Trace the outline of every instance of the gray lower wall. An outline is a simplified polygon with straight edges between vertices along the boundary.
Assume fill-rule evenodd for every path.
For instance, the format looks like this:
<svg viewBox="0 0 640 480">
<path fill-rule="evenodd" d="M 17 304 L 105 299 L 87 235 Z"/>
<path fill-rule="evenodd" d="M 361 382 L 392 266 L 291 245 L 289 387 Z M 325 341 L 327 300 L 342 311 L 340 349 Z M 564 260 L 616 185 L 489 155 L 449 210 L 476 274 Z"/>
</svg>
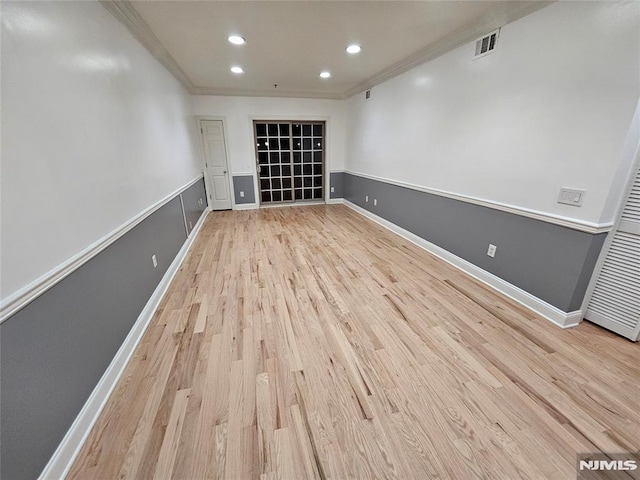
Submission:
<svg viewBox="0 0 640 480">
<path fill-rule="evenodd" d="M 330 198 L 343 198 L 344 194 L 344 180 L 345 172 L 330 172 Z M 334 192 L 331 192 L 331 188 L 333 188 Z"/>
<path fill-rule="evenodd" d="M 0 434 L 2 442 L 0 457 L 0 478 L 8 480 L 23 480 L 37 478 L 92 392 L 186 239 L 185 227 L 180 198 L 177 196 L 70 275 L 0 325 Z M 190 219 L 199 218 L 207 204 L 197 210 L 192 206 L 203 193 L 204 184 L 201 180 L 182 193 Z M 159 267 L 153 268 L 151 257 L 156 254 Z"/>
<path fill-rule="evenodd" d="M 506 212 L 390 184 L 346 173 L 344 177 L 344 198 L 353 203 L 492 273 L 567 313 L 580 308 L 599 253 L 607 234 L 591 234 Z M 486 255 L 490 242 L 498 247 L 495 259 Z M 375 198 L 378 206 L 372 206 Z M 364 201 L 368 194 L 369 202 Z"/>
<path fill-rule="evenodd" d="M 242 204 L 250 204 L 256 202 L 254 187 L 254 177 L 251 175 L 233 176 L 234 194 L 235 202 L 237 205 Z M 330 193 L 330 198 L 343 198 L 343 182 L 344 172 L 330 172 L 330 186 L 334 188 L 334 192 Z M 240 197 L 240 192 L 243 191 L 245 195 L 244 197 Z"/>
<path fill-rule="evenodd" d="M 186 226 L 188 233 L 192 231 L 207 205 L 207 197 L 205 187 L 204 179 L 197 182 L 186 190 L 181 194 L 185 216 Z"/>
<path fill-rule="evenodd" d="M 251 175 L 244 175 L 240 176 L 233 176 L 234 193 L 235 203 L 238 204 L 249 204 L 257 202 L 255 198 L 254 184 L 254 177 Z M 245 192 L 244 193 L 244 197 L 239 196 L 241 191 Z"/>
</svg>

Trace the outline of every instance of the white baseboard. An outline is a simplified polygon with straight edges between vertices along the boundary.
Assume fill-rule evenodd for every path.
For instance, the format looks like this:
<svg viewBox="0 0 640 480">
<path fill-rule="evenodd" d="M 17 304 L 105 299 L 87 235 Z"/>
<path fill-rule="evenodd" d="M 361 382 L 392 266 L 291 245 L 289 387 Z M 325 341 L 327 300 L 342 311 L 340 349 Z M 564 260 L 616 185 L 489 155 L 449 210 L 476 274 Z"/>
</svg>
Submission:
<svg viewBox="0 0 640 480">
<path fill-rule="evenodd" d="M 106 403 L 118 382 L 163 297 L 209 213 L 209 210 L 205 210 L 148 301 L 126 338 L 88 399 L 39 477 L 39 480 L 56 480 L 65 478 L 74 461 Z"/>
<path fill-rule="evenodd" d="M 316 200 L 311 201 L 301 201 L 286 203 L 262 204 L 259 208 L 263 209 L 284 208 L 302 207 L 324 205 L 325 203 L 324 201 Z"/>
<path fill-rule="evenodd" d="M 269 205 L 264 205 L 263 208 L 275 208 L 286 207 L 299 206 L 320 205 L 324 203 L 316 201 L 317 202 L 308 202 L 292 203 Z M 257 203 L 251 203 L 249 204 L 236 204 L 232 210 L 251 210 L 261 208 Z M 338 198 L 334 199 L 328 199 L 325 204 L 334 204 L 343 203 L 343 198 Z"/>
<path fill-rule="evenodd" d="M 326 203 L 329 204 L 342 204 L 344 203 L 344 199 L 342 198 L 330 198 L 332 199 L 327 199 Z"/>
<path fill-rule="evenodd" d="M 582 310 L 578 310 L 566 313 L 561 311 L 564 316 L 565 314 L 565 321 L 564 325 L 559 325 L 563 328 L 567 328 L 574 327 L 581 323 L 584 317 Z"/>
<path fill-rule="evenodd" d="M 236 204 L 233 208 L 233 210 L 249 210 L 258 209 L 259 205 L 256 203 L 249 203 L 245 204 Z"/>
<path fill-rule="evenodd" d="M 578 325 L 582 319 L 581 311 L 576 311 L 567 313 L 498 277 L 430 242 L 348 201 L 344 198 L 343 203 L 350 208 L 409 241 L 435 255 L 492 288 L 531 310 L 542 317 L 562 328 L 568 328 Z"/>
</svg>

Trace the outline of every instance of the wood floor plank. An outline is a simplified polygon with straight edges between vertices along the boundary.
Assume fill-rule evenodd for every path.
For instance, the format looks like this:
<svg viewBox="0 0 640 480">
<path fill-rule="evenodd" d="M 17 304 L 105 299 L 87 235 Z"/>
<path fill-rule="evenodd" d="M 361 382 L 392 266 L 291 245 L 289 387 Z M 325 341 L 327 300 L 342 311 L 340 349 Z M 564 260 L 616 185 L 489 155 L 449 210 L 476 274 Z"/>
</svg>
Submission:
<svg viewBox="0 0 640 480">
<path fill-rule="evenodd" d="M 333 205 L 210 213 L 67 477 L 76 480 L 100 478 L 211 479 L 501 479 L 549 479 L 574 478 L 577 452 L 640 450 L 640 368 L 638 346 L 586 322 L 564 331 L 453 267 L 345 207 Z"/>
<path fill-rule="evenodd" d="M 256 376 L 257 416 L 258 452 L 260 463 L 260 474 L 266 474 L 276 471 L 275 428 L 274 424 L 275 420 L 271 403 L 271 395 L 269 377 L 268 373 L 261 373 Z M 272 379 L 272 384 L 275 380 L 276 379 Z"/>
<path fill-rule="evenodd" d="M 300 461 L 305 478 L 311 479 L 326 478 L 324 468 L 320 462 L 318 451 L 311 436 L 307 422 L 303 419 L 299 405 L 292 405 L 290 408 L 293 430 L 295 434 L 295 440 L 299 447 L 301 455 Z"/>
<path fill-rule="evenodd" d="M 162 357 L 162 362 L 160 366 L 151 390 L 145 400 L 145 407 L 138 421 L 136 430 L 128 450 L 122 461 L 120 469 L 119 478 L 137 478 L 140 465 L 143 463 L 144 459 L 143 455 L 152 437 L 151 433 L 154 420 L 160 405 L 163 399 L 161 393 L 165 390 L 165 386 L 171 373 L 170 368 L 174 361 L 178 348 L 176 344 L 170 351 L 165 353 Z"/>
<path fill-rule="evenodd" d="M 155 469 L 154 480 L 160 480 L 171 477 L 177 452 L 190 393 L 190 389 L 178 390 L 171 412 L 159 455 L 159 459 Z"/>
<path fill-rule="evenodd" d="M 214 430 L 221 424 L 226 424 L 230 405 L 229 396 L 229 374 L 231 367 L 230 345 L 226 344 L 223 335 L 219 334 L 213 336 L 211 341 L 207 367 L 204 376 L 198 384 L 193 387 L 200 398 L 200 404 L 198 410 L 198 418 L 195 428 L 193 445 L 190 455 L 191 472 L 188 474 L 193 478 L 209 478 L 207 474 L 210 469 L 209 464 L 214 457 L 214 451 L 216 446 L 211 440 Z"/>
</svg>

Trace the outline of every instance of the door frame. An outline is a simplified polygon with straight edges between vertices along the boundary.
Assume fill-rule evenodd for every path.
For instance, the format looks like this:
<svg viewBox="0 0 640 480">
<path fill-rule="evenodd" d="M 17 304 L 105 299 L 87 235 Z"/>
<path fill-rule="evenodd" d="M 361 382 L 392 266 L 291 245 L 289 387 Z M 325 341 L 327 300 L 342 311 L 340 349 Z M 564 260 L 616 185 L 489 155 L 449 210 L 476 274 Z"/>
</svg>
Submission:
<svg viewBox="0 0 640 480">
<path fill-rule="evenodd" d="M 291 159 L 292 201 L 270 202 L 263 205 L 261 191 L 260 189 L 256 194 L 258 198 L 257 203 L 259 208 L 270 208 L 288 206 L 295 206 L 310 205 L 322 203 L 327 204 L 327 177 L 326 173 L 327 167 L 327 144 L 326 140 L 327 126 L 326 121 L 322 120 L 262 120 L 254 120 L 252 126 L 253 139 L 255 145 L 256 139 L 256 124 L 262 123 L 271 124 L 288 124 L 292 127 L 294 123 L 322 124 L 323 128 L 323 137 L 324 145 L 322 151 L 322 172 L 323 182 L 322 184 L 323 194 L 322 198 L 296 201 L 295 197 L 294 168 L 293 156 Z M 256 175 L 258 186 L 261 189 L 260 184 L 260 177 L 257 172 L 258 168 L 258 156 L 259 154 L 258 147 L 254 145 L 254 155 L 256 160 Z M 293 145 L 291 144 L 290 152 L 293 155 Z M 293 136 L 290 132 L 290 140 Z"/>
<path fill-rule="evenodd" d="M 581 321 L 585 319 L 585 316 L 598 280 L 616 233 L 622 220 L 622 214 L 627 201 L 630 195 L 636 175 L 640 169 L 640 140 L 638 140 L 635 150 L 633 159 L 628 166 L 624 187 L 620 193 L 614 215 L 614 221 L 613 225 L 608 233 L 595 266 L 585 294 L 581 308 Z M 640 322 L 633 331 L 637 335 L 640 330 Z"/>
<path fill-rule="evenodd" d="M 254 121 L 281 122 L 293 122 L 297 121 L 304 122 L 324 122 L 325 126 L 324 130 L 324 148 L 323 179 L 324 183 L 323 188 L 323 197 L 320 201 L 327 205 L 330 198 L 330 159 L 329 150 L 331 146 L 330 130 L 331 124 L 331 116 L 315 115 L 303 115 L 289 114 L 285 115 L 251 114 L 248 118 L 248 126 L 251 136 L 251 143 L 255 145 L 255 136 Z M 260 197 L 259 184 L 259 178 L 257 170 L 257 165 L 258 161 L 256 148 L 252 148 L 252 156 L 253 160 L 252 165 L 252 172 L 254 180 L 254 189 L 258 208 L 263 208 Z M 299 206 L 304 205 L 304 202 L 299 202 Z M 264 207 L 273 208 L 278 206 L 266 206 Z M 294 202 L 285 206 L 295 205 Z"/>
<path fill-rule="evenodd" d="M 233 173 L 230 165 L 230 161 L 226 123 L 226 116 L 218 116 L 206 115 L 204 116 L 196 116 L 196 123 L 197 131 L 201 131 L 198 135 L 198 147 L 201 165 L 205 179 L 205 187 L 208 198 L 208 210 L 213 212 L 210 202 L 213 190 L 210 181 L 208 169 L 206 165 L 206 156 L 204 144 L 204 139 L 202 131 L 202 121 L 221 121 L 224 143 L 224 148 L 226 157 L 229 189 L 231 200 L 231 206 L 232 210 L 236 210 L 235 193 L 233 186 Z"/>
</svg>

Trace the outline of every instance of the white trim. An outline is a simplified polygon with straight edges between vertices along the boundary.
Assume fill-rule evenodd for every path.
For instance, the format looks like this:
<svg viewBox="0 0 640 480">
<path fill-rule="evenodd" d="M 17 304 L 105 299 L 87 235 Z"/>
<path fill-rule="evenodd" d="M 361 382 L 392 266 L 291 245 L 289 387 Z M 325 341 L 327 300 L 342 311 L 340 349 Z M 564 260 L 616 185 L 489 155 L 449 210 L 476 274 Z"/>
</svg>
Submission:
<svg viewBox="0 0 640 480">
<path fill-rule="evenodd" d="M 565 317 L 565 325 L 561 328 L 567 328 L 574 327 L 581 323 L 584 317 L 581 310 L 576 310 L 569 313 L 562 312 Z"/>
<path fill-rule="evenodd" d="M 368 174 L 361 173 L 349 170 L 343 172 L 353 175 L 393 185 L 461 201 L 534 219 L 576 230 L 592 234 L 596 234 L 610 232 L 614 222 L 599 223 L 595 223 L 548 213 L 513 205 L 461 194 L 446 191 L 422 186 L 401 181 L 389 179 Z"/>
<path fill-rule="evenodd" d="M 0 303 L 0 324 L 75 271 L 132 229 L 156 211 L 203 178 L 203 174 L 199 176 L 184 186 L 178 189 L 143 211 L 136 216 L 90 245 L 69 259 L 9 296 Z"/>
<path fill-rule="evenodd" d="M 233 210 L 251 210 L 258 209 L 259 207 L 257 203 L 249 203 L 245 204 L 236 204 L 233 208 Z"/>
<path fill-rule="evenodd" d="M 346 200 L 342 202 L 348 207 L 436 256 L 492 288 L 531 310 L 542 317 L 562 328 L 575 327 L 581 319 L 581 311 L 567 313 L 498 277 L 430 242 Z"/>
<path fill-rule="evenodd" d="M 259 181 L 258 163 L 259 163 L 256 146 L 251 149 L 252 155 L 252 171 L 254 187 L 254 197 L 258 209 L 261 205 L 261 191 Z M 248 115 L 249 125 L 249 129 L 251 137 L 252 144 L 255 145 L 256 141 L 255 128 L 254 122 L 256 121 L 256 117 L 252 115 Z"/>
<path fill-rule="evenodd" d="M 185 233 L 188 238 L 189 235 L 189 228 L 188 230 L 186 215 L 184 205 L 184 201 L 181 194 L 179 196 L 181 205 L 182 215 L 185 231 Z"/>
<path fill-rule="evenodd" d="M 602 315 L 587 308 L 585 315 L 585 319 L 603 327 L 634 342 L 638 341 L 638 335 L 640 331 L 640 323 L 634 327 L 629 327 L 625 325 L 613 322 L 610 319 L 603 316 Z"/>
<path fill-rule="evenodd" d="M 40 475 L 38 480 L 49 480 L 65 478 L 75 459 L 119 380 L 163 297 L 199 232 L 209 212 L 205 209 L 202 215 L 151 296 L 123 343 L 66 434 Z"/>
<path fill-rule="evenodd" d="M 598 319 L 598 324 L 608 329 L 633 341 L 637 341 L 640 330 L 640 321 L 635 329 L 627 329 L 617 324 L 606 320 L 599 320 L 597 316 L 588 309 L 590 303 L 611 247 L 616 237 L 616 235 L 624 221 L 622 215 L 626 204 L 630 197 L 636 175 L 640 168 L 640 140 L 636 138 L 636 144 L 633 153 L 633 159 L 630 163 L 629 169 L 626 176 L 626 184 L 619 198 L 615 213 L 616 219 L 612 228 L 612 233 L 608 236 L 603 244 L 584 297 L 581 307 L 581 311 L 585 319 L 589 320 L 588 316 L 593 319 Z M 640 110 L 636 110 L 636 115 L 638 114 Z"/>
<path fill-rule="evenodd" d="M 344 203 L 344 199 L 342 198 L 329 198 L 331 199 L 327 199 L 326 203 L 329 204 L 342 204 Z"/>
<path fill-rule="evenodd" d="M 174 76 L 189 93 L 193 93 L 196 88 L 187 75 L 181 68 L 176 61 L 165 47 L 160 41 L 149 26 L 128 0 L 100 0 L 100 4 L 120 22 L 148 51 L 152 55 Z"/>
<path fill-rule="evenodd" d="M 323 169 L 325 177 L 325 181 L 323 186 L 325 193 L 325 201 L 327 194 L 327 185 L 329 185 L 330 159 L 329 152 L 331 148 L 331 143 L 333 139 L 330 133 L 332 117 L 324 115 L 256 115 L 252 114 L 248 116 L 252 139 L 255 140 L 255 130 L 254 123 L 262 121 L 274 121 L 291 122 L 295 123 L 296 121 L 305 122 L 324 122 L 325 133 L 324 138 L 324 158 Z M 253 166 L 254 186 L 256 202 L 260 208 L 262 208 L 261 195 L 259 180 L 257 150 L 253 147 L 252 152 Z M 302 203 L 308 205 L 311 203 Z"/>
<path fill-rule="evenodd" d="M 235 96 L 252 97 L 276 97 L 299 98 L 321 99 L 328 100 L 341 100 L 345 99 L 343 92 L 311 91 L 304 91 L 273 89 L 246 89 L 226 88 L 204 87 L 195 87 L 189 91 L 195 95 Z"/>
<path fill-rule="evenodd" d="M 316 206 L 320 205 L 324 205 L 327 203 L 324 201 L 301 201 L 288 203 L 266 204 L 260 205 L 260 208 L 266 208 L 264 209 L 273 208 L 293 207 Z"/>
</svg>

